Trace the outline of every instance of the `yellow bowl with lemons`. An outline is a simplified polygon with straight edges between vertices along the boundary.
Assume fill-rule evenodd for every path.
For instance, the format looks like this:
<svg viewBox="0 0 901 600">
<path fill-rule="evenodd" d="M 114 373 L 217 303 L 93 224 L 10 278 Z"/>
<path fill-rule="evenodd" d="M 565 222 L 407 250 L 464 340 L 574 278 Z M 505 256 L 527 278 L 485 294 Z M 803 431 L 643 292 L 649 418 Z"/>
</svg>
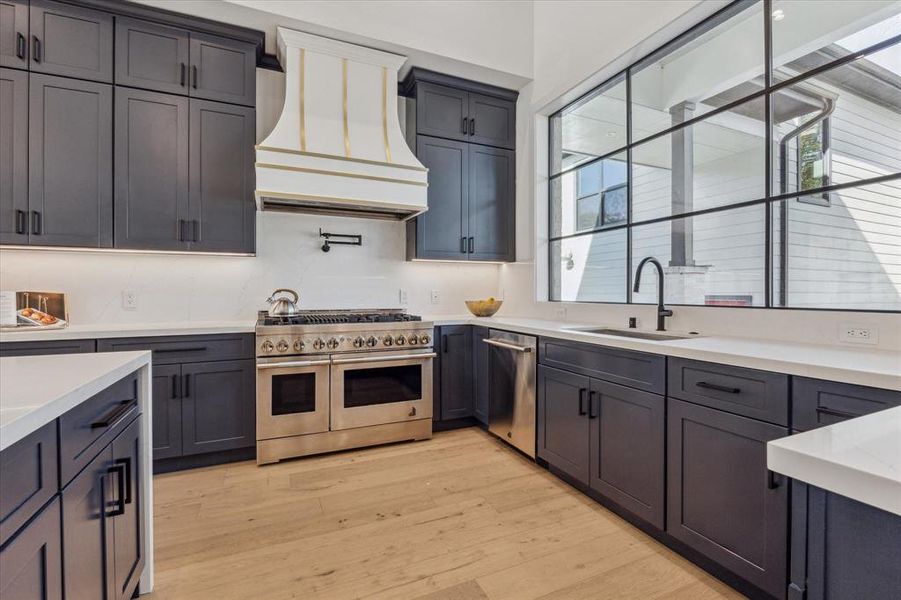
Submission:
<svg viewBox="0 0 901 600">
<path fill-rule="evenodd" d="M 492 317 L 499 309 L 504 301 L 491 297 L 481 300 L 467 300 L 465 303 L 469 311 L 476 317 Z"/>
</svg>

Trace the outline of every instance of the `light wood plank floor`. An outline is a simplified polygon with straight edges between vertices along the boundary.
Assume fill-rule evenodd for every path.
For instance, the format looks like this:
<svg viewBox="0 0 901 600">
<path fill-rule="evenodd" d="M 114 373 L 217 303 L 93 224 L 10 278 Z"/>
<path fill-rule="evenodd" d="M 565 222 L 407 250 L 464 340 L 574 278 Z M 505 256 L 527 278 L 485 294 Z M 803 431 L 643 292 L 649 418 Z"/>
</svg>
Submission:
<svg viewBox="0 0 901 600">
<path fill-rule="evenodd" d="M 527 600 L 531 599 L 682 598 L 691 600 L 740 597 L 737 593 L 477 428 L 435 434 L 433 440 L 379 447 L 291 461 L 260 468 L 249 462 L 155 476 L 156 591 L 150 596 L 153 600 L 322 598 L 331 599 Z"/>
</svg>

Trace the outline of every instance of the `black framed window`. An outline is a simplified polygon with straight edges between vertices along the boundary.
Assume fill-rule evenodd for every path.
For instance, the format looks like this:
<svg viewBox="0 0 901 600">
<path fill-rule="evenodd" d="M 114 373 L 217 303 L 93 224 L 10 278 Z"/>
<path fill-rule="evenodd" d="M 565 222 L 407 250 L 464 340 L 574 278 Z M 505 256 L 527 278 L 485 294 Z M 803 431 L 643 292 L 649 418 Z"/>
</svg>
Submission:
<svg viewBox="0 0 901 600">
<path fill-rule="evenodd" d="M 901 172 L 901 8 L 896 4 L 840 3 L 824 0 L 738 0 L 549 117 L 549 298 L 554 301 L 642 303 L 655 301 L 653 273 L 648 272 L 639 295 L 631 292 L 633 268 L 645 256 L 656 256 L 666 267 L 668 304 L 901 311 Z"/>
</svg>

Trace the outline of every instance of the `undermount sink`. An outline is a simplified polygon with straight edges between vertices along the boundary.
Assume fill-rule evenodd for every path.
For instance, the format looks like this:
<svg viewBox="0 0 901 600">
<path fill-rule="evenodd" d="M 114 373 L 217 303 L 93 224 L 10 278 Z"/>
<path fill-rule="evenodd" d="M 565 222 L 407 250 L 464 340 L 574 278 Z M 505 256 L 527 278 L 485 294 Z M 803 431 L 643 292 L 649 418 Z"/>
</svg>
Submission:
<svg viewBox="0 0 901 600">
<path fill-rule="evenodd" d="M 587 328 L 570 328 L 571 331 L 602 335 L 609 335 L 649 340 L 662 341 L 688 339 L 698 336 L 692 336 L 654 332 L 648 332 L 636 330 L 628 330 L 601 327 L 599 328 L 585 327 Z"/>
</svg>

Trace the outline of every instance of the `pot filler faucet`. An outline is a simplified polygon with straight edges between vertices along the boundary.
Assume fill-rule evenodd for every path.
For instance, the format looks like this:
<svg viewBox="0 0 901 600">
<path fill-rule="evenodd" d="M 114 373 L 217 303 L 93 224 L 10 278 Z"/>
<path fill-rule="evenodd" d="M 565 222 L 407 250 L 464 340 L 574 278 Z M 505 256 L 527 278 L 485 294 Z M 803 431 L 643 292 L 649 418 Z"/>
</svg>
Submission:
<svg viewBox="0 0 901 600">
<path fill-rule="evenodd" d="M 634 294 L 639 292 L 642 271 L 646 263 L 651 263 L 655 266 L 658 277 L 658 283 L 657 287 L 658 293 L 657 320 L 657 331 L 665 331 L 665 318 L 673 315 L 672 310 L 666 309 L 664 305 L 664 276 L 663 269 L 659 261 L 653 257 L 645 257 L 639 264 L 636 270 L 633 290 Z"/>
</svg>

